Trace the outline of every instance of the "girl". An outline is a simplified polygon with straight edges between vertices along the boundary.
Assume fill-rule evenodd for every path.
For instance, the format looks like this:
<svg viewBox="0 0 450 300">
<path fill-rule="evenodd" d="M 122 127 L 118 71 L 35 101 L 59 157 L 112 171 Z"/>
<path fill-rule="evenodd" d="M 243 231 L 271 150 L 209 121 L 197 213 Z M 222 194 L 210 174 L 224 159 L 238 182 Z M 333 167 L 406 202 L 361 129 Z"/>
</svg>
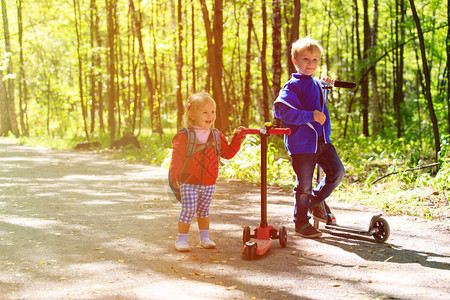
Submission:
<svg viewBox="0 0 450 300">
<path fill-rule="evenodd" d="M 215 151 L 215 147 L 211 146 L 207 147 L 202 150 L 195 153 L 190 158 L 186 158 L 186 147 L 188 139 L 186 128 L 176 134 L 172 141 L 173 147 L 170 168 L 170 180 L 173 186 L 180 189 L 182 206 L 180 215 L 178 221 L 178 238 L 175 244 L 176 251 L 188 251 L 190 250 L 187 240 L 190 224 L 196 213 L 200 235 L 200 246 L 207 249 L 215 248 L 216 244 L 209 239 L 209 207 L 214 194 L 216 181 L 218 174 L 218 168 L 219 158 Z M 213 140 L 212 126 L 216 118 L 216 103 L 208 93 L 196 93 L 189 97 L 187 104 L 187 109 L 185 117 L 185 122 L 188 129 L 195 132 L 196 140 L 196 148 Z M 239 127 L 229 144 L 227 140 L 221 132 L 220 135 L 220 144 L 221 151 L 220 156 L 226 159 L 231 159 L 239 150 L 244 136 Z M 182 172 L 181 171 L 185 159 L 188 159 Z"/>
</svg>

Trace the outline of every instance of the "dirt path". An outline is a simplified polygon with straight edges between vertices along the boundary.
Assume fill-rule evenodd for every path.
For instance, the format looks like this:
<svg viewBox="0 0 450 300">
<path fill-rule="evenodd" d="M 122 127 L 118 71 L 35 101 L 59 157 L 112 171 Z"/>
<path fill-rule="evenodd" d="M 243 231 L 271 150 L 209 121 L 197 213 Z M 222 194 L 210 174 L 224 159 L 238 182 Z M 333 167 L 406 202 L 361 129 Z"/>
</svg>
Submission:
<svg viewBox="0 0 450 300">
<path fill-rule="evenodd" d="M 385 216 L 391 227 L 391 236 L 387 244 L 376 244 L 372 238 L 362 238 L 325 233 L 321 239 L 313 240 L 298 238 L 293 234 L 291 192 L 269 189 L 268 222 L 275 227 L 285 226 L 288 230 L 288 246 L 281 249 L 277 240 L 264 256 L 254 261 L 244 260 L 242 256 L 242 226 L 249 225 L 253 228 L 258 225 L 260 216 L 260 191 L 257 185 L 220 181 L 212 208 L 211 238 L 219 245 L 214 251 L 196 248 L 198 231 L 195 225 L 191 231 L 190 242 L 193 249 L 190 253 L 177 253 L 173 246 L 176 233 L 176 222 L 180 207 L 169 195 L 166 180 L 166 171 L 158 167 L 133 164 L 106 158 L 98 154 L 67 152 L 12 145 L 0 140 L 0 296 L 4 299 L 450 299 L 450 232 L 437 223 L 405 217 Z M 330 204 L 340 223 L 366 228 L 371 216 L 376 212 L 371 209 L 330 200 Z"/>
</svg>

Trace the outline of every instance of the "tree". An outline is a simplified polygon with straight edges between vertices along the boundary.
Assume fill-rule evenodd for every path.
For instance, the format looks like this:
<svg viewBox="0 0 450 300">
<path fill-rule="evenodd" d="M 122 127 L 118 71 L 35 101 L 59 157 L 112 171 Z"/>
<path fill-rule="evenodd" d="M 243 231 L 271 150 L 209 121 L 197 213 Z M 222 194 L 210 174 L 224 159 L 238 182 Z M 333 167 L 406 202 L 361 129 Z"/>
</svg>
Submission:
<svg viewBox="0 0 450 300">
<path fill-rule="evenodd" d="M 422 65 L 425 81 L 425 96 L 427 103 L 428 109 L 433 127 L 434 140 L 435 148 L 435 156 L 437 160 L 440 150 L 440 140 L 438 124 L 433 104 L 431 92 L 431 81 L 430 70 L 428 66 L 427 58 L 426 54 L 424 37 L 419 17 L 418 16 L 415 5 L 414 0 L 409 0 L 411 10 L 416 27 L 418 36 L 421 55 L 422 61 Z"/>
<path fill-rule="evenodd" d="M 282 48 L 281 37 L 281 32 L 282 26 L 281 21 L 281 17 L 280 0 L 272 0 L 272 7 L 273 10 L 272 15 L 272 71 L 273 75 L 272 82 L 272 100 L 275 101 L 281 88 L 281 75 L 282 71 L 281 66 Z"/>
<path fill-rule="evenodd" d="M 178 0 L 177 10 L 177 14 L 178 20 L 177 18 L 178 32 L 178 42 L 177 46 L 178 50 L 176 63 L 177 73 L 177 90 L 176 94 L 177 98 L 177 128 L 181 128 L 182 124 L 182 120 L 184 111 L 184 108 L 182 96 L 182 84 L 183 76 L 182 78 L 183 58 L 183 52 L 182 48 L 183 36 L 182 10 L 182 1 Z"/>
<path fill-rule="evenodd" d="M 5 50 L 8 56 L 7 71 L 8 75 L 6 79 L 6 93 L 1 93 L 0 94 L 0 98 L 3 94 L 4 99 L 2 101 L 3 107 L 2 112 L 0 117 L 1 121 L 0 135 L 6 135 L 10 130 L 15 136 L 19 136 L 19 132 L 16 120 L 15 106 L 14 93 L 14 83 L 12 62 L 11 51 L 11 46 L 7 13 L 6 0 L 1 0 L 4 32 L 5 44 Z M 3 75 L 0 79 L 4 80 Z"/>
<path fill-rule="evenodd" d="M 83 58 L 80 50 L 81 46 L 81 36 L 80 32 L 81 28 L 79 28 L 79 18 L 81 18 L 80 9 L 78 0 L 73 0 L 74 14 L 75 26 L 77 41 L 77 47 L 78 69 L 78 75 L 79 93 L 82 112 L 84 128 L 85 134 L 87 139 L 89 140 L 89 133 L 87 123 L 87 110 L 86 106 L 84 102 L 83 75 Z"/>
<path fill-rule="evenodd" d="M 205 0 L 200 0 L 205 27 L 208 49 L 208 58 L 210 74 L 211 74 L 213 95 L 217 105 L 216 109 L 217 111 L 216 126 L 220 131 L 228 132 L 229 128 L 228 129 L 229 122 L 228 118 L 229 114 L 229 110 L 226 105 L 222 88 L 223 58 L 222 56 L 223 52 L 223 0 L 214 0 L 214 11 L 213 24 L 211 27 L 211 22 Z"/>
<path fill-rule="evenodd" d="M 248 4 L 248 15 L 247 38 L 247 46 L 246 50 L 245 69 L 245 83 L 243 101 L 243 106 L 241 118 L 242 125 L 246 127 L 249 126 L 249 114 L 251 101 L 250 96 L 250 85 L 251 73 L 250 69 L 251 65 L 251 34 L 253 27 L 252 18 L 253 20 L 253 8 L 252 4 Z"/>
<path fill-rule="evenodd" d="M 22 6 L 22 0 L 17 0 L 17 17 L 18 27 L 19 49 L 19 66 L 20 70 L 19 75 L 19 108 L 20 120 L 22 135 L 29 136 L 29 128 L 27 110 L 28 97 L 28 93 L 26 77 L 24 61 L 23 40 L 23 29 Z"/>
</svg>

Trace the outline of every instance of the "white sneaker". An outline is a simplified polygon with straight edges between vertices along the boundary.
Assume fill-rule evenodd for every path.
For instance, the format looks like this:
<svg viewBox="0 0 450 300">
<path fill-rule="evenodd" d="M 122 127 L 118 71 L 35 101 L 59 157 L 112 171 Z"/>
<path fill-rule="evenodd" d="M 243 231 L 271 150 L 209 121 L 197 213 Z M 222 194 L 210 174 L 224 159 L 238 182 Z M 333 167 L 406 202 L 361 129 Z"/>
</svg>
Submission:
<svg viewBox="0 0 450 300">
<path fill-rule="evenodd" d="M 211 249 L 216 247 L 216 244 L 208 238 L 208 239 L 203 240 L 200 244 L 201 246 L 202 247 L 206 249 Z"/>
<path fill-rule="evenodd" d="M 188 244 L 186 243 L 179 243 L 177 240 L 175 243 L 175 249 L 180 252 L 186 252 L 190 251 L 190 248 Z"/>
</svg>

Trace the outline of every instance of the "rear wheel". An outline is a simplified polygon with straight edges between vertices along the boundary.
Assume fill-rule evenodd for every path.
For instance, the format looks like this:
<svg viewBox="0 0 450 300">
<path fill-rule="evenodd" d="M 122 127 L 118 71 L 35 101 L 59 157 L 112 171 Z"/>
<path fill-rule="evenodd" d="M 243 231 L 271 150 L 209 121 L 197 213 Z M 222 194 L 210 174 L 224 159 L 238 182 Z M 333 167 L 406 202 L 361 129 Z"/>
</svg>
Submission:
<svg viewBox="0 0 450 300">
<path fill-rule="evenodd" d="M 383 243 L 387 241 L 390 235 L 390 227 L 388 223 L 385 219 L 380 217 L 373 222 L 372 227 L 372 228 L 376 228 L 377 230 L 373 235 L 374 239 L 379 243 Z"/>
<path fill-rule="evenodd" d="M 285 248 L 287 244 L 287 235 L 286 228 L 283 226 L 282 226 L 279 231 L 279 238 L 280 246 L 283 248 Z"/>
</svg>

